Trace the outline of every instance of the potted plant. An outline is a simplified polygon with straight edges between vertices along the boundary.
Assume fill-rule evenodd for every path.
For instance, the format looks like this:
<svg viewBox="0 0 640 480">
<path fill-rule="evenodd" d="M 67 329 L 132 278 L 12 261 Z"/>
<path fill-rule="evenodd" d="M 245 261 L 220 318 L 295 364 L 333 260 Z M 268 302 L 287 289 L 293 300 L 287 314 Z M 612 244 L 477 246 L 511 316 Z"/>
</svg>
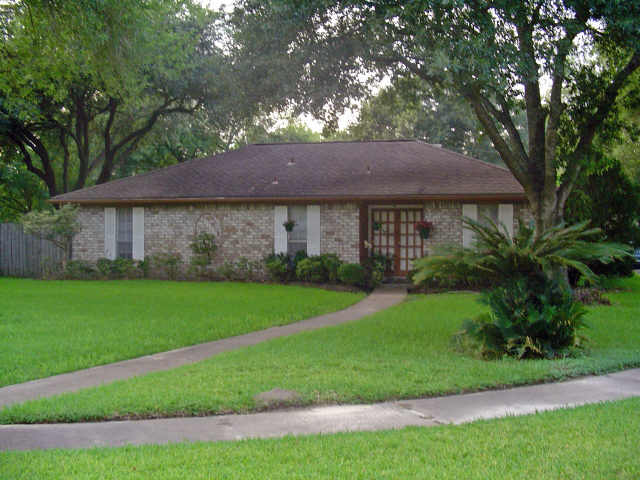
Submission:
<svg viewBox="0 0 640 480">
<path fill-rule="evenodd" d="M 287 232 L 292 232 L 294 227 L 295 227 L 296 223 L 294 220 L 288 220 L 283 223 L 283 225 L 284 227 Z"/>
<path fill-rule="evenodd" d="M 428 239 L 431 231 L 433 227 L 433 223 L 428 221 L 424 221 L 417 222 L 415 227 L 417 231 L 422 239 Z"/>
</svg>

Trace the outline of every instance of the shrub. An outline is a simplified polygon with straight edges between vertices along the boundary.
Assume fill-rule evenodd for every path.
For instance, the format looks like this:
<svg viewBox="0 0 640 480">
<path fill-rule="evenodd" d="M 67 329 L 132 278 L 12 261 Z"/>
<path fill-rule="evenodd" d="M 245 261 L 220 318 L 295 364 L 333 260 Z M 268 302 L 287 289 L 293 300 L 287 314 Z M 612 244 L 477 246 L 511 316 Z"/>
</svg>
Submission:
<svg viewBox="0 0 640 480">
<path fill-rule="evenodd" d="M 322 265 L 325 271 L 326 281 L 333 283 L 337 282 L 338 278 L 338 270 L 342 263 L 342 262 L 336 254 L 321 254 L 320 258 L 322 262 Z"/>
<path fill-rule="evenodd" d="M 176 252 L 163 252 L 155 255 L 151 258 L 153 265 L 163 270 L 169 279 L 174 280 L 176 279 L 181 266 L 183 262 L 180 254 Z"/>
<path fill-rule="evenodd" d="M 493 358 L 508 355 L 521 359 L 526 358 L 554 358 L 566 356 L 581 345 L 582 339 L 577 332 L 585 325 L 583 318 L 587 310 L 579 303 L 574 301 L 569 291 L 556 282 L 546 283 L 535 280 L 520 279 L 484 293 L 480 300 L 490 307 L 491 313 L 482 314 L 474 319 L 466 321 L 459 335 L 466 335 L 477 342 L 481 353 L 484 357 Z"/>
<path fill-rule="evenodd" d="M 325 283 L 329 278 L 324 266 L 323 259 L 319 256 L 315 256 L 302 259 L 297 263 L 296 270 L 296 276 L 299 280 L 304 281 L 318 283 Z"/>
<path fill-rule="evenodd" d="M 83 260 L 73 260 L 67 262 L 64 268 L 63 274 L 65 279 L 70 279 L 83 280 L 92 279 L 96 278 L 98 273 L 94 267 L 91 263 Z"/>
<path fill-rule="evenodd" d="M 362 265 L 353 263 L 347 263 L 340 266 L 338 270 L 338 277 L 341 282 L 347 285 L 365 287 L 366 285 L 366 274 L 365 269 Z"/>
<path fill-rule="evenodd" d="M 78 207 L 67 204 L 56 210 L 50 210 L 32 211 L 24 215 L 21 220 L 25 232 L 47 240 L 53 243 L 64 251 L 64 255 L 62 261 L 62 269 L 66 270 L 66 262 L 71 259 L 71 249 L 73 237 L 81 231 L 81 225 L 77 218 L 78 211 Z"/>
<path fill-rule="evenodd" d="M 414 282 L 439 281 L 467 276 L 483 277 L 497 286 L 482 297 L 492 311 L 466 323 L 462 335 L 466 335 L 479 343 L 484 356 L 510 355 L 519 358 L 551 358 L 568 354 L 579 342 L 578 331 L 583 325 L 584 307 L 574 300 L 562 273 L 569 267 L 579 270 L 586 282 L 594 282 L 597 277 L 585 262 L 596 259 L 604 263 L 629 256 L 629 250 L 625 245 L 588 242 L 587 238 L 599 233 L 599 229 L 587 229 L 586 223 L 569 226 L 560 225 L 539 233 L 522 222 L 513 238 L 504 228 L 490 221 L 487 226 L 465 218 L 464 223 L 476 234 L 476 242 L 471 248 L 453 249 L 447 253 L 421 259 L 415 262 L 418 271 L 414 276 Z"/>
<path fill-rule="evenodd" d="M 119 258 L 112 260 L 105 258 L 99 258 L 96 263 L 96 267 L 101 276 L 108 278 L 134 278 L 138 276 L 138 273 L 136 269 L 136 264 L 132 259 Z"/>
<path fill-rule="evenodd" d="M 272 254 L 265 258 L 264 262 L 268 274 L 273 280 L 281 282 L 289 282 L 293 277 L 293 269 L 291 259 L 285 254 Z"/>
<path fill-rule="evenodd" d="M 143 278 L 148 278 L 150 270 L 151 264 L 151 260 L 146 258 L 142 260 L 138 260 L 135 264 L 136 269 L 137 268 L 139 272 L 139 276 Z"/>
</svg>

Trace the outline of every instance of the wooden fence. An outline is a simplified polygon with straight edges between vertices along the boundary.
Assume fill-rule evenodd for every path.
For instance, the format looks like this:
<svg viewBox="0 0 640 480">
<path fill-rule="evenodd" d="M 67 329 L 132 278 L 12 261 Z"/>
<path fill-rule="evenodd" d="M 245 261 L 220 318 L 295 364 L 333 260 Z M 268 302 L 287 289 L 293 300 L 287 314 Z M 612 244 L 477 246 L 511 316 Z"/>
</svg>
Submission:
<svg viewBox="0 0 640 480">
<path fill-rule="evenodd" d="M 10 223 L 0 223 L 0 275 L 4 276 L 25 277 L 41 277 L 47 269 L 59 262 L 63 257 L 63 251 L 58 247 L 49 241 L 24 233 L 21 225 Z"/>
</svg>

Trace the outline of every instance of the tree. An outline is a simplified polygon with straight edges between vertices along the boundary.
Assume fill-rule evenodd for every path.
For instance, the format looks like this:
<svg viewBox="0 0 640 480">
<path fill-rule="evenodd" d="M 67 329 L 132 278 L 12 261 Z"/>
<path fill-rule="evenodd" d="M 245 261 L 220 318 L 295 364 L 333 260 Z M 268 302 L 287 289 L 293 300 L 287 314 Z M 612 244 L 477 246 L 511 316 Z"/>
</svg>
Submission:
<svg viewBox="0 0 640 480">
<path fill-rule="evenodd" d="M 118 170 L 133 171 L 131 157 L 158 123 L 178 115 L 189 115 L 201 110 L 216 117 L 223 124 L 233 108 L 232 99 L 246 98 L 237 89 L 249 82 L 260 85 L 241 62 L 234 62 L 228 44 L 230 34 L 220 15 L 206 10 L 190 0 L 108 0 L 103 2 L 58 0 L 32 0 L 12 3 L 0 9 L 0 34 L 3 39 L 0 55 L 0 133 L 2 148 L 13 148 L 18 152 L 25 167 L 44 182 L 50 196 L 90 184 L 108 181 Z M 242 106 L 249 105 L 239 116 L 255 110 L 255 106 L 246 101 Z"/>
<path fill-rule="evenodd" d="M 439 144 L 446 148 L 493 163 L 501 163 L 500 158 L 465 102 L 461 99 L 438 95 L 425 87 L 424 83 L 412 78 L 399 78 L 390 86 L 382 89 L 378 94 L 365 102 L 361 107 L 357 121 L 348 127 L 348 134 L 351 138 L 361 140 L 372 139 L 376 140 L 412 138 L 423 140 L 428 143 Z"/>
<path fill-rule="evenodd" d="M 22 222 L 25 232 L 50 241 L 63 250 L 64 254 L 62 262 L 63 271 L 67 261 L 71 259 L 71 249 L 73 237 L 80 232 L 81 226 L 77 218 L 77 207 L 67 204 L 56 210 L 50 210 L 32 211 L 26 214 L 22 218 Z"/>
<path fill-rule="evenodd" d="M 305 51 L 309 74 L 331 75 L 333 71 L 326 64 L 347 66 L 339 72 L 343 83 L 363 83 L 362 71 L 374 69 L 395 76 L 415 78 L 444 93 L 465 99 L 505 164 L 523 186 L 535 220 L 537 236 L 563 220 L 567 200 L 581 172 L 591 161 L 591 147 L 598 130 L 606 127 L 621 93 L 640 66 L 640 4 L 631 1 L 573 0 L 506 1 L 430 0 L 409 2 L 383 1 L 272 0 L 268 3 L 245 0 L 242 4 L 244 14 L 258 22 L 274 25 L 287 38 L 288 49 Z M 526 116 L 526 137 L 518 130 L 514 118 L 521 109 Z M 610 53 L 607 62 L 594 55 L 596 48 Z M 343 47 L 328 58 L 326 48 L 337 44 Z"/>
<path fill-rule="evenodd" d="M 632 181 L 625 173 L 621 164 L 617 161 L 604 161 L 600 162 L 612 165 L 593 171 L 581 176 L 568 200 L 566 217 L 569 222 L 577 222 L 589 221 L 591 225 L 600 229 L 602 233 L 595 240 L 614 242 L 629 245 L 636 247 L 640 246 L 640 227 L 637 222 L 640 217 L 640 185 Z M 634 259 L 630 257 L 613 262 L 604 264 L 598 261 L 592 262 L 589 266 L 599 274 L 618 274 L 629 275 L 633 273 Z"/>
</svg>

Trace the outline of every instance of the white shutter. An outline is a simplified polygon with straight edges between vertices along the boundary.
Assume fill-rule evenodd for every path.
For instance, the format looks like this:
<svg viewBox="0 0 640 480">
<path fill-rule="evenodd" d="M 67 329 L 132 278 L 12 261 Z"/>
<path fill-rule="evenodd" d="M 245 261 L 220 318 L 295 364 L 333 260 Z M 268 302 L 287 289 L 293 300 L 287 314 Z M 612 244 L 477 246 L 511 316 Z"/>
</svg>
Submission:
<svg viewBox="0 0 640 480">
<path fill-rule="evenodd" d="M 288 211 L 287 206 L 274 206 L 274 251 L 276 254 L 287 253 L 287 233 L 283 225 L 288 220 Z"/>
<path fill-rule="evenodd" d="M 467 217 L 473 220 L 477 220 L 477 204 L 463 204 L 462 209 L 462 213 L 463 217 Z M 473 231 L 467 228 L 463 228 L 463 247 L 470 247 L 473 242 Z"/>
<path fill-rule="evenodd" d="M 116 209 L 113 207 L 105 207 L 104 212 L 104 257 L 113 260 L 116 258 Z"/>
<path fill-rule="evenodd" d="M 499 204 L 498 213 L 498 217 L 499 223 L 504 224 L 509 234 L 509 236 L 513 237 L 513 217 L 514 213 L 513 204 Z"/>
<path fill-rule="evenodd" d="M 316 255 L 320 255 L 320 205 L 307 205 L 307 253 L 309 256 Z"/>
<path fill-rule="evenodd" d="M 132 207 L 132 258 L 135 260 L 144 260 L 144 230 L 145 226 L 144 219 L 144 207 Z"/>
</svg>

